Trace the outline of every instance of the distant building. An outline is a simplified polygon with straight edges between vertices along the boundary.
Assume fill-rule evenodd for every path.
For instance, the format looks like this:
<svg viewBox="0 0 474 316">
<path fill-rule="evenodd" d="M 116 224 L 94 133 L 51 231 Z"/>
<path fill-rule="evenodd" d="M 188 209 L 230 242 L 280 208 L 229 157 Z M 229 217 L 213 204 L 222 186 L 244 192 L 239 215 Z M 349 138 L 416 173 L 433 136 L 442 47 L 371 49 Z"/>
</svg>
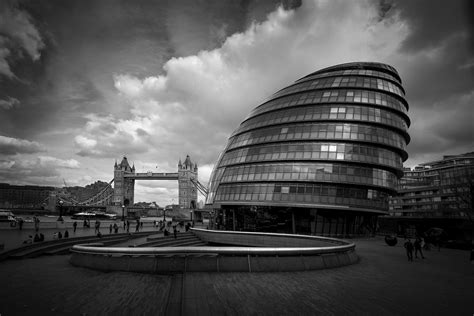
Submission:
<svg viewBox="0 0 474 316">
<path fill-rule="evenodd" d="M 367 235 L 375 232 L 378 216 L 388 214 L 388 196 L 395 193 L 397 181 L 403 174 L 402 162 L 407 159 L 406 146 L 410 139 L 407 130 L 410 123 L 407 103 L 399 74 L 393 67 L 385 64 L 366 62 L 356 62 L 329 67 L 310 74 L 275 93 L 266 101 L 253 109 L 231 136 L 212 173 L 206 203 L 216 214 L 215 218 L 218 228 L 231 230 L 262 231 L 333 236 Z"/>
<path fill-rule="evenodd" d="M 42 209 L 46 204 L 49 196 L 51 192 L 55 191 L 56 188 L 47 186 L 21 185 L 12 185 L 4 183 L 0 183 L 0 208 L 23 209 Z"/>
<path fill-rule="evenodd" d="M 444 228 L 451 238 L 465 239 L 464 226 L 468 225 L 468 211 L 472 214 L 474 187 L 474 152 L 464 154 L 444 156 L 441 160 L 421 164 L 412 169 L 406 167 L 404 175 L 399 182 L 398 194 L 390 198 L 389 210 L 390 214 L 387 225 L 391 225 L 399 234 L 404 234 L 408 231 L 422 233 L 432 227 Z"/>
</svg>

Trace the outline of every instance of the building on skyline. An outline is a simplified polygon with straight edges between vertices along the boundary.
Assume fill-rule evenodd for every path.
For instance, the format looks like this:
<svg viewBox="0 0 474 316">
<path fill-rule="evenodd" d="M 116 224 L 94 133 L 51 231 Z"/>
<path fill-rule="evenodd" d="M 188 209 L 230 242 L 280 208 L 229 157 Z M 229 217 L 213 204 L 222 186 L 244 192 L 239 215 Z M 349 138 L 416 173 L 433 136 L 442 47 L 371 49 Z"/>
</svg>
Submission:
<svg viewBox="0 0 474 316">
<path fill-rule="evenodd" d="M 334 66 L 311 73 L 272 95 L 267 101 L 255 108 L 232 134 L 211 175 L 206 203 L 215 213 L 216 226 L 229 230 L 266 231 L 333 236 L 366 235 L 374 232 L 378 216 L 388 214 L 388 197 L 395 193 L 397 179 L 403 175 L 402 164 L 407 158 L 406 146 L 410 139 L 407 131 L 409 124 L 408 107 L 400 77 L 393 67 L 381 63 L 357 62 Z"/>
<path fill-rule="evenodd" d="M 389 215 L 381 220 L 382 229 L 394 231 L 400 235 L 417 233 L 422 234 L 433 227 L 442 228 L 450 239 L 467 240 L 470 233 L 469 213 L 472 213 L 474 193 L 474 152 L 464 154 L 444 156 L 441 160 L 420 164 L 412 169 L 406 167 L 404 175 L 399 182 L 398 189 L 398 194 L 390 198 Z"/>
<path fill-rule="evenodd" d="M 56 188 L 48 186 L 20 185 L 12 185 L 5 183 L 0 183 L 0 208 L 17 209 L 33 209 L 38 210 L 44 208 L 46 204 L 48 198 L 52 192 L 56 190 Z"/>
</svg>

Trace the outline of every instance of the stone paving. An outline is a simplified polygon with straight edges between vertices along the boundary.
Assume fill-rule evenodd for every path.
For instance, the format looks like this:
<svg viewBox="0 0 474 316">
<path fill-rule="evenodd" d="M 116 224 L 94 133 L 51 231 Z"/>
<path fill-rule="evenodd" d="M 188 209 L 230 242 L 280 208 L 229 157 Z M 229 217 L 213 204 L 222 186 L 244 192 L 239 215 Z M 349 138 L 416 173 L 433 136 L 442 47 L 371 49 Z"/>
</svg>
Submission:
<svg viewBox="0 0 474 316">
<path fill-rule="evenodd" d="M 355 240 L 361 263 L 334 269 L 302 272 L 270 273 L 188 273 L 184 275 L 152 275 L 120 272 L 106 273 L 74 267 L 68 264 L 68 256 L 55 256 L 4 262 L 0 263 L 0 315 L 198 315 L 472 315 L 474 311 L 474 265 L 469 264 L 469 252 L 442 248 L 440 252 L 430 251 L 425 253 L 426 259 L 418 259 L 408 263 L 402 246 L 388 247 L 382 238 Z"/>
</svg>

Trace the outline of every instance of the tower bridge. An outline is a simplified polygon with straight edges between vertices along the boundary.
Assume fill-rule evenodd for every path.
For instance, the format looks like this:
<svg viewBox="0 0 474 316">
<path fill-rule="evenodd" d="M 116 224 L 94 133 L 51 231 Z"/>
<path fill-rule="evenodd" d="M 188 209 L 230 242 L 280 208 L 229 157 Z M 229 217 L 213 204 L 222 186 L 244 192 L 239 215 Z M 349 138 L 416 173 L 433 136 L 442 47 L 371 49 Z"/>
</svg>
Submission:
<svg viewBox="0 0 474 316">
<path fill-rule="evenodd" d="M 197 164 L 192 162 L 188 154 L 184 161 L 179 160 L 178 166 L 178 172 L 174 172 L 161 173 L 151 172 L 139 173 L 135 171 L 135 165 L 131 166 L 125 156 L 120 163 L 115 162 L 114 169 L 114 176 L 107 186 L 98 193 L 91 197 L 82 201 L 77 201 L 66 192 L 57 192 L 48 198 L 49 209 L 54 210 L 56 206 L 60 203 L 65 206 L 84 207 L 95 207 L 106 208 L 107 212 L 121 214 L 124 210 L 126 215 L 127 208 L 134 206 L 134 192 L 136 180 L 169 180 L 178 181 L 178 194 L 179 208 L 185 210 L 192 210 L 197 208 L 197 190 L 207 196 L 207 188 L 198 181 L 198 168 Z"/>
</svg>

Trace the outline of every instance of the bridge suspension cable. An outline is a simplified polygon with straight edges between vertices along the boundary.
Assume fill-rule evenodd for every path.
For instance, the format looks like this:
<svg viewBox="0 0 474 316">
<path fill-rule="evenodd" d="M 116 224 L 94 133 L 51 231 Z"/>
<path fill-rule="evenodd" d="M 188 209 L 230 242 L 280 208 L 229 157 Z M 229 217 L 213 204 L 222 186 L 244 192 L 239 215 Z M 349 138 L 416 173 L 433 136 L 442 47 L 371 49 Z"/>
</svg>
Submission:
<svg viewBox="0 0 474 316">
<path fill-rule="evenodd" d="M 201 183 L 200 183 L 198 179 L 192 178 L 190 178 L 190 180 L 193 184 L 198 190 L 201 194 L 202 194 L 207 198 L 208 193 L 208 189 Z"/>
</svg>

